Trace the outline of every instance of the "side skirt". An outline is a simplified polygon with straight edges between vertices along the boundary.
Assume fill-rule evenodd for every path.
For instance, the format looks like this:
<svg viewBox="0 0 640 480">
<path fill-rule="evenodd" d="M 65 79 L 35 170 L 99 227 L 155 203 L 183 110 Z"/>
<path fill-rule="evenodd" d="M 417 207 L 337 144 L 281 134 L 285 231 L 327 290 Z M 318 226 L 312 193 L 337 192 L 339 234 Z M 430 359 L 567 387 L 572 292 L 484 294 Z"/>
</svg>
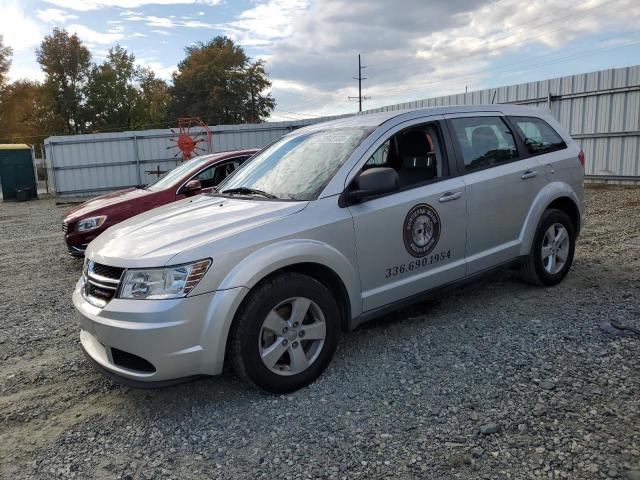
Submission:
<svg viewBox="0 0 640 480">
<path fill-rule="evenodd" d="M 474 274 L 452 282 L 447 283 L 437 287 L 386 305 L 364 312 L 350 321 L 348 327 L 349 331 L 353 330 L 364 323 L 392 312 L 409 306 L 434 297 L 444 291 L 454 289 L 473 282 L 485 276 L 507 268 L 519 265 L 525 257 L 519 257 L 481 271 Z"/>
</svg>

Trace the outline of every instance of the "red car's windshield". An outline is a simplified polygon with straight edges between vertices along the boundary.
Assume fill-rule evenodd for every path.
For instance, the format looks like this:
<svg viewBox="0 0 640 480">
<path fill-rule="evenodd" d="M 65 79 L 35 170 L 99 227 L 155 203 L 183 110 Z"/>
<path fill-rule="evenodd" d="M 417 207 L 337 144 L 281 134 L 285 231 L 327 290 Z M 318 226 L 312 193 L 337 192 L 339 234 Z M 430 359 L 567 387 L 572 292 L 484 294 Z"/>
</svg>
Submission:
<svg viewBox="0 0 640 480">
<path fill-rule="evenodd" d="M 152 191 L 158 191 L 163 190 L 173 185 L 186 175 L 186 174 L 192 170 L 196 170 L 200 167 L 204 166 L 212 157 L 205 155 L 184 162 L 147 185 L 145 188 Z"/>
</svg>

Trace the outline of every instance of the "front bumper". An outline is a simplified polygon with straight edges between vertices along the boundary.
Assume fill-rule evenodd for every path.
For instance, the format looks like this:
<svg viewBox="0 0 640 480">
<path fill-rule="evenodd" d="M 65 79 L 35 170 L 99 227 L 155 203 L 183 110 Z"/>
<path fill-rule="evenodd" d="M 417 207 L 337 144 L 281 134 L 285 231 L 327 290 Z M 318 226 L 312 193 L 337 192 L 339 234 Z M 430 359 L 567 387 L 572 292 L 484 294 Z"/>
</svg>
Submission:
<svg viewBox="0 0 640 480">
<path fill-rule="evenodd" d="M 134 300 L 112 299 L 103 309 L 92 305 L 83 297 L 78 283 L 73 294 L 73 302 L 80 315 L 80 338 L 83 350 L 101 368 L 122 379 L 129 380 L 121 383 L 152 382 L 164 382 L 200 375 L 213 375 L 221 373 L 223 364 L 226 338 L 235 310 L 246 292 L 243 287 L 177 299 L 163 300 Z"/>
<path fill-rule="evenodd" d="M 76 257 L 83 257 L 86 249 L 89 243 L 107 228 L 103 226 L 98 229 L 86 232 L 77 232 L 73 230 L 69 232 L 65 231 L 64 238 L 69 254 Z"/>
</svg>

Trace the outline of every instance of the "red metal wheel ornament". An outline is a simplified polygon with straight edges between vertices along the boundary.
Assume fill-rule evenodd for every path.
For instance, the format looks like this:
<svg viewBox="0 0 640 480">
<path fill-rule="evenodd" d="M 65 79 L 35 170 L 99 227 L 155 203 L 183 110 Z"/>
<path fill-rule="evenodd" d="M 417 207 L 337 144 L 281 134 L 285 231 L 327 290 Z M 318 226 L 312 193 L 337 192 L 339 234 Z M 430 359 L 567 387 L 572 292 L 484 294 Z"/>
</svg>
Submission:
<svg viewBox="0 0 640 480">
<path fill-rule="evenodd" d="M 212 149 L 212 133 L 208 126 L 198 117 L 184 117 L 178 119 L 178 132 L 177 139 L 170 139 L 173 144 L 166 149 L 178 149 L 174 157 L 182 156 L 182 161 L 188 160 L 195 156 L 205 153 L 210 153 Z M 172 128 L 172 133 L 176 133 Z"/>
</svg>

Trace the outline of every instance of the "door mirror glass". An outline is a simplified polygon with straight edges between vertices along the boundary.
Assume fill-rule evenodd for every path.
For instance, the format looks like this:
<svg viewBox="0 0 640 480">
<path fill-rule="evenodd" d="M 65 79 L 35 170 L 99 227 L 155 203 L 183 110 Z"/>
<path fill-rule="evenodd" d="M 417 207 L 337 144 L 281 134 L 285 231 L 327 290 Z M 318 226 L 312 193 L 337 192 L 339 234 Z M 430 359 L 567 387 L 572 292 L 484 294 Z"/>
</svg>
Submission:
<svg viewBox="0 0 640 480">
<path fill-rule="evenodd" d="M 197 193 L 203 189 L 202 184 L 200 180 L 196 179 L 192 179 L 186 183 L 182 189 L 182 193 L 186 195 L 192 195 Z"/>
<path fill-rule="evenodd" d="M 356 203 L 367 198 L 379 196 L 397 191 L 399 187 L 398 174 L 393 168 L 385 167 L 379 167 L 377 168 L 370 168 L 361 172 L 356 178 L 353 184 L 354 188 L 349 191 L 348 197 L 351 203 Z"/>
</svg>

